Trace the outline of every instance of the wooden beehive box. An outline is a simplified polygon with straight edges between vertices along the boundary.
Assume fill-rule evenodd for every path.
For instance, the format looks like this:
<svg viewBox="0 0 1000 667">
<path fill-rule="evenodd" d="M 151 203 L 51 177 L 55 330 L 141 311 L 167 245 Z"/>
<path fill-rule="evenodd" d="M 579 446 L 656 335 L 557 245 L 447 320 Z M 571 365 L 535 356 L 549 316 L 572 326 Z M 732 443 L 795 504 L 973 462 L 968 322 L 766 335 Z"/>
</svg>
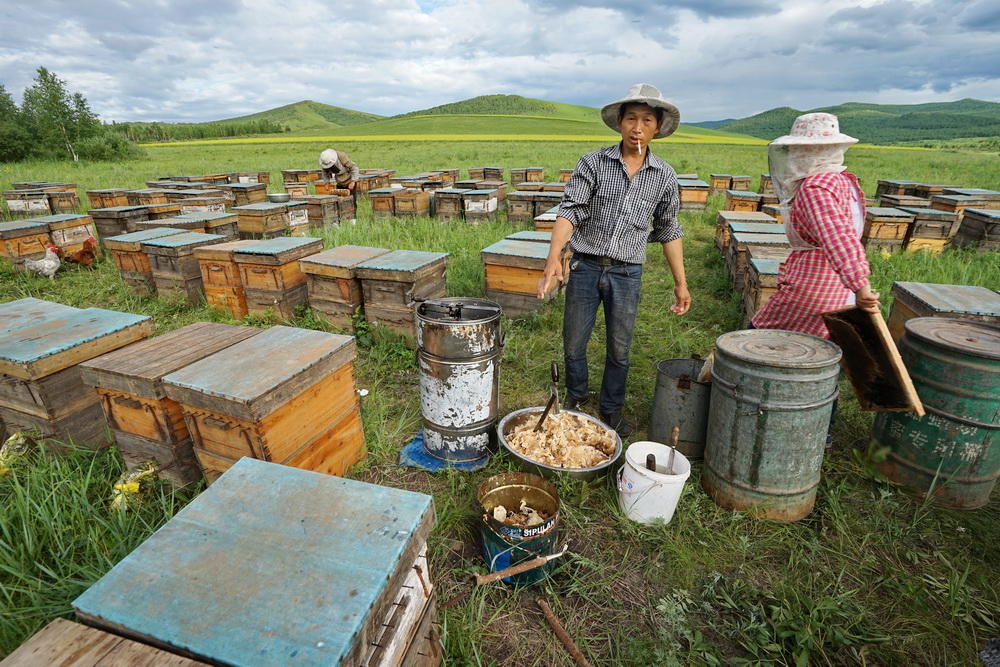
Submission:
<svg viewBox="0 0 1000 667">
<path fill-rule="evenodd" d="M 165 204 L 169 203 L 168 194 L 171 190 L 160 188 L 146 188 L 144 189 L 130 190 L 126 192 L 127 205 L 137 206 L 142 205 Z"/>
<path fill-rule="evenodd" d="M 160 665 L 166 667 L 198 667 L 206 664 L 110 633 L 58 617 L 37 632 L 0 663 L 5 667 L 103 667 L 133 665 Z"/>
<path fill-rule="evenodd" d="M 995 251 L 1000 250 L 1000 210 L 994 209 L 971 209 L 964 210 L 959 229 L 953 239 L 955 245 L 968 247 L 983 251 Z"/>
<path fill-rule="evenodd" d="M 471 190 L 451 187 L 449 188 L 442 188 L 434 192 L 433 205 L 434 217 L 442 221 L 462 219 L 464 211 L 463 198 L 463 194 Z"/>
<path fill-rule="evenodd" d="M 749 322 L 755 314 L 777 290 L 777 285 L 779 274 L 779 267 L 783 260 L 777 259 L 749 258 L 745 275 L 746 285 L 744 292 L 744 309 L 745 321 Z"/>
<path fill-rule="evenodd" d="M 394 191 L 394 197 L 395 215 L 400 217 L 405 216 L 428 216 L 430 199 L 428 193 L 424 191 L 412 188 L 407 188 Z"/>
<path fill-rule="evenodd" d="M 62 249 L 64 253 L 71 253 L 82 249 L 85 241 L 92 236 L 96 239 L 96 230 L 91 216 L 82 214 L 56 214 L 33 219 L 47 223 L 49 227 L 49 235 L 53 244 Z"/>
<path fill-rule="evenodd" d="M 880 206 L 886 208 L 900 208 L 909 207 L 928 208 L 930 205 L 930 200 L 928 199 L 905 195 L 883 195 L 878 198 Z"/>
<path fill-rule="evenodd" d="M 230 178 L 230 182 L 239 183 L 262 183 L 267 184 L 270 180 L 270 173 L 266 171 L 248 171 L 244 172 L 237 172 Z"/>
<path fill-rule="evenodd" d="M 366 261 L 388 253 L 388 249 L 345 245 L 320 252 L 299 260 L 300 269 L 306 275 L 309 305 L 321 318 L 346 330 L 353 330 L 355 313 L 361 314 L 358 309 L 363 307 L 363 292 L 360 280 L 356 276 L 355 267 Z"/>
<path fill-rule="evenodd" d="M 43 316 L 26 323 L 22 318 L 19 326 L 0 331 L 0 417 L 9 432 L 36 429 L 45 437 L 53 437 L 65 442 L 72 440 L 80 444 L 94 444 L 103 438 L 105 424 L 96 394 L 81 382 L 78 364 L 150 335 L 154 327 L 149 317 L 94 308 L 78 309 L 50 303 Z M 39 305 L 33 301 L 20 304 L 14 302 L 13 310 L 37 311 Z"/>
<path fill-rule="evenodd" d="M 209 306 L 228 311 L 234 319 L 241 319 L 249 313 L 240 272 L 232 254 L 237 250 L 260 242 L 255 240 L 236 240 L 222 243 L 200 246 L 194 249 L 194 255 L 199 265 L 206 302 Z"/>
<path fill-rule="evenodd" d="M 284 191 L 294 198 L 309 194 L 309 181 L 293 181 L 284 183 Z"/>
<path fill-rule="evenodd" d="M 985 205 L 975 207 L 977 208 L 995 209 L 1000 208 L 1000 191 L 980 188 L 946 188 L 942 193 L 948 195 L 957 195 L 973 197 L 985 200 Z"/>
<path fill-rule="evenodd" d="M 175 217 L 181 215 L 182 205 L 178 202 L 170 202 L 163 204 L 147 204 L 142 206 L 147 210 L 148 220 L 161 220 Z M 136 223 L 129 222 L 127 226 L 130 227 L 129 231 L 135 231 L 134 227 Z"/>
<path fill-rule="evenodd" d="M 517 317 L 536 312 L 546 302 L 537 298 L 538 283 L 543 274 L 549 248 L 548 244 L 525 240 L 504 239 L 481 250 L 481 258 L 484 264 L 486 297 L 499 303 L 508 317 Z M 549 296 L 553 295 L 559 291 L 554 290 Z"/>
<path fill-rule="evenodd" d="M 80 201 L 78 196 L 75 192 L 63 191 L 46 192 L 50 210 L 54 213 L 67 213 L 74 212 L 80 208 Z"/>
<path fill-rule="evenodd" d="M 510 177 L 509 182 L 516 187 L 527 180 L 527 168 L 510 168 Z"/>
<path fill-rule="evenodd" d="M 100 208 L 120 206 L 125 206 L 129 204 L 127 190 L 122 188 L 115 188 L 111 189 L 101 189 L 85 191 L 91 208 Z"/>
<path fill-rule="evenodd" d="M 87 212 L 93 220 L 103 246 L 103 239 L 110 236 L 117 236 L 134 230 L 135 223 L 149 219 L 149 213 L 146 207 L 141 205 L 102 208 L 92 208 Z"/>
<path fill-rule="evenodd" d="M 457 189 L 469 190 L 474 189 L 480 189 L 480 185 L 484 179 L 466 179 L 462 180 L 458 180 L 454 183 L 454 187 Z"/>
<path fill-rule="evenodd" d="M 739 190 L 727 189 L 725 192 L 725 198 L 724 209 L 738 211 L 758 211 L 760 203 L 760 195 L 757 193 Z"/>
<path fill-rule="evenodd" d="M 104 242 L 105 246 L 119 270 L 120 275 L 127 288 L 130 292 L 139 296 L 149 296 L 155 293 L 155 285 L 149 260 L 141 245 L 145 241 L 181 233 L 185 230 L 166 227 L 156 227 L 149 229 L 106 238 Z"/>
<path fill-rule="evenodd" d="M 710 193 L 713 194 L 719 193 L 731 189 L 732 176 L 728 174 L 710 174 Z"/>
<path fill-rule="evenodd" d="M 244 455 L 300 468 L 303 461 L 311 461 L 313 470 L 339 475 L 364 455 L 364 438 L 360 431 L 359 412 L 352 365 L 356 352 L 354 337 L 277 325 L 170 374 L 162 379 L 168 397 L 180 403 L 195 446 L 195 454 L 209 482 Z"/>
<path fill-rule="evenodd" d="M 162 476 L 179 487 L 202 477 L 192 451 L 192 441 L 184 420 L 181 405 L 168 397 L 161 382 L 163 377 L 205 357 L 262 332 L 257 328 L 206 322 L 197 322 L 173 331 L 126 346 L 83 363 L 79 367 L 83 382 L 96 390 L 109 425 L 128 468 L 133 469 L 150 460 L 155 460 Z"/>
<path fill-rule="evenodd" d="M 785 224 L 769 222 L 751 222 L 735 220 L 727 223 L 727 228 L 722 245 L 723 249 L 728 248 L 730 238 L 733 233 L 748 233 L 771 234 L 785 234 Z"/>
<path fill-rule="evenodd" d="M 989 203 L 986 198 L 965 195 L 945 194 L 934 195 L 930 198 L 931 204 L 930 208 L 953 213 L 960 214 L 967 208 L 983 208 Z"/>
<path fill-rule="evenodd" d="M 340 219 L 338 201 L 340 196 L 328 194 L 317 194 L 300 196 L 299 200 L 305 202 L 307 207 L 307 217 L 310 225 L 315 227 L 334 226 L 338 225 Z"/>
<path fill-rule="evenodd" d="M 506 200 L 508 182 L 498 179 L 485 179 L 487 180 L 480 181 L 477 187 L 470 189 L 491 190 L 495 190 L 497 193 L 497 199 L 501 204 Z"/>
<path fill-rule="evenodd" d="M 499 206 L 497 190 L 485 189 L 467 190 L 463 192 L 462 199 L 465 220 L 471 224 L 477 224 L 494 220 Z"/>
<path fill-rule="evenodd" d="M 533 192 L 517 190 L 508 194 L 506 199 L 507 203 L 507 213 L 508 221 L 515 223 L 530 223 L 533 219 L 535 215 L 534 206 Z"/>
<path fill-rule="evenodd" d="M 531 193 L 533 206 L 532 212 L 533 214 L 532 218 L 548 211 L 552 208 L 561 204 L 563 198 L 563 194 L 559 192 L 540 191 Z"/>
<path fill-rule="evenodd" d="M 934 195 L 941 195 L 945 189 L 952 189 L 956 186 L 935 184 L 916 183 L 904 189 L 904 193 L 929 200 Z"/>
<path fill-rule="evenodd" d="M 153 220 L 140 221 L 133 224 L 133 231 L 144 231 L 152 229 L 167 227 L 176 229 L 181 231 L 207 233 L 207 223 L 203 220 L 194 217 L 184 216 L 175 216 L 175 217 Z"/>
<path fill-rule="evenodd" d="M 545 185 L 541 182 L 531 182 L 523 181 L 517 184 L 518 191 L 525 192 L 529 192 L 534 193 L 543 191 Z"/>
<path fill-rule="evenodd" d="M 269 309 L 287 319 L 293 317 L 295 308 L 306 303 L 308 298 L 305 274 L 300 269 L 298 260 L 321 251 L 323 247 L 323 240 L 319 238 L 299 237 L 282 237 L 243 246 L 234 251 L 233 258 L 238 266 L 249 313 L 266 313 Z"/>
<path fill-rule="evenodd" d="M 354 222 L 356 214 L 356 204 L 352 196 L 340 196 L 338 200 L 338 212 L 341 220 Z"/>
<path fill-rule="evenodd" d="M 243 206 L 233 207 L 233 212 L 238 214 L 238 228 L 241 238 L 271 238 L 285 233 L 288 228 L 287 206 L 282 203 L 262 202 Z"/>
<path fill-rule="evenodd" d="M 775 205 L 768 205 L 762 204 L 759 212 L 772 217 L 777 223 L 782 224 L 784 223 L 781 206 Z"/>
<path fill-rule="evenodd" d="M 559 207 L 557 206 L 534 217 L 534 227 L 536 231 L 550 233 L 553 229 L 558 216 Z"/>
<path fill-rule="evenodd" d="M 909 230 L 909 239 L 948 239 L 954 236 L 959 227 L 961 219 L 959 215 L 936 209 L 909 207 L 899 209 L 915 216 Z"/>
<path fill-rule="evenodd" d="M 48 223 L 34 219 L 23 219 L 0 223 L 0 254 L 13 264 L 18 265 L 22 264 L 25 259 L 38 259 L 45 256 L 46 247 L 50 242 Z"/>
<path fill-rule="evenodd" d="M 916 185 L 916 182 L 908 180 L 888 179 L 878 179 L 875 194 L 876 198 L 886 195 L 905 195 L 906 188 Z"/>
<path fill-rule="evenodd" d="M 290 169 L 288 170 L 281 170 L 282 178 L 283 182 L 287 183 L 292 182 L 310 182 L 320 180 L 323 175 L 322 170 L 312 170 Z"/>
<path fill-rule="evenodd" d="M 238 236 L 238 214 L 231 212 L 221 212 L 212 211 L 208 212 L 196 212 L 183 214 L 172 220 L 180 219 L 189 220 L 203 225 L 205 233 L 216 234 L 225 237 L 229 240 L 235 240 Z"/>
<path fill-rule="evenodd" d="M 892 287 L 893 300 L 888 321 L 888 327 L 894 340 L 898 342 L 903 334 L 905 321 L 915 317 L 941 317 L 965 319 L 993 324 L 1000 325 L 1000 293 L 985 287 L 975 286 L 895 281 Z"/>
<path fill-rule="evenodd" d="M 790 248 L 787 236 L 783 234 L 753 233 L 733 233 L 726 251 L 726 261 L 734 286 L 738 289 L 742 289 L 745 281 L 744 276 L 748 260 L 747 251 L 748 246 L 757 245 L 784 248 Z"/>
<path fill-rule="evenodd" d="M 39 190 L 15 190 L 2 192 L 11 217 L 38 215 L 47 215 L 51 213 L 47 194 Z"/>
<path fill-rule="evenodd" d="M 289 226 L 288 233 L 292 236 L 307 236 L 310 228 L 309 210 L 309 206 L 307 202 L 303 200 L 292 200 L 286 203 Z"/>
<path fill-rule="evenodd" d="M 911 225 L 914 219 L 914 215 L 903 210 L 894 208 L 874 207 L 866 209 L 864 230 L 862 236 L 866 240 L 871 239 L 904 240 L 907 236 Z"/>
<path fill-rule="evenodd" d="M 733 175 L 731 178 L 731 184 L 729 189 L 736 190 L 750 190 L 750 185 L 751 177 L 748 175 Z"/>
<path fill-rule="evenodd" d="M 146 181 L 147 188 L 156 189 L 172 190 L 173 189 L 185 189 L 189 186 L 187 181 L 179 181 L 166 178 Z"/>
<path fill-rule="evenodd" d="M 702 210 L 706 207 L 709 194 L 709 184 L 701 180 L 678 180 L 678 184 L 680 200 L 680 208 L 686 210 Z"/>
<path fill-rule="evenodd" d="M 559 180 L 564 183 L 569 181 L 575 170 L 573 169 L 559 169 Z"/>
<path fill-rule="evenodd" d="M 760 175 L 758 191 L 763 194 L 768 193 L 773 195 L 773 182 L 769 173 L 765 173 Z"/>
<path fill-rule="evenodd" d="M 142 243 L 142 250 L 148 256 L 155 286 L 158 296 L 165 298 L 183 297 L 188 303 L 195 304 L 201 300 L 203 293 L 200 269 L 193 250 L 198 247 L 222 242 L 227 239 L 219 235 L 196 232 L 183 232 L 183 233 L 150 239 Z"/>
<path fill-rule="evenodd" d="M 729 237 L 729 223 L 736 222 L 777 223 L 775 218 L 762 212 L 752 211 L 732 211 L 720 210 L 717 214 L 716 220 L 715 237 L 715 244 L 718 249 L 723 251 L 728 247 Z"/>
<path fill-rule="evenodd" d="M 170 647 L 214 664 L 430 666 L 440 663 L 440 649 L 425 657 L 413 651 L 426 645 L 420 622 L 435 615 L 435 590 L 426 559 L 426 543 L 434 525 L 434 504 L 430 495 L 308 472 L 248 459 L 240 462 L 72 603 L 82 620 L 156 645 Z M 262 580 L 261 573 L 282 573 L 278 580 Z"/>
<path fill-rule="evenodd" d="M 368 191 L 368 195 L 372 208 L 372 213 L 374 217 L 395 217 L 395 193 L 400 189 L 396 188 L 377 188 Z"/>
<path fill-rule="evenodd" d="M 355 268 L 355 276 L 361 280 L 366 320 L 372 324 L 380 324 L 412 337 L 414 333 L 415 319 L 414 315 L 415 299 L 424 299 L 444 297 L 446 292 L 446 282 L 445 278 L 448 253 L 406 250 L 394 250 L 358 264 Z"/>
<path fill-rule="evenodd" d="M 211 196 L 191 196 L 174 202 L 180 205 L 179 214 L 202 213 L 214 212 L 225 213 L 227 201 L 224 197 Z"/>
</svg>

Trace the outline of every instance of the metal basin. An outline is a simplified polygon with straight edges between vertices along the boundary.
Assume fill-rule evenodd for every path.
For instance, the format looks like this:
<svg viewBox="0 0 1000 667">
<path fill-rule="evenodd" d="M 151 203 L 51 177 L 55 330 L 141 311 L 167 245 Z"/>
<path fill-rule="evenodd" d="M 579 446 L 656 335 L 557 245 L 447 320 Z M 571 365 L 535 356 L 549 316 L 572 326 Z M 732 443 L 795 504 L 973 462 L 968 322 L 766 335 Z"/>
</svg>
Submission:
<svg viewBox="0 0 1000 667">
<path fill-rule="evenodd" d="M 290 201 L 291 197 L 290 193 L 268 193 L 267 197 L 269 202 L 274 203 L 284 203 Z"/>
<path fill-rule="evenodd" d="M 620 457 L 623 449 L 622 441 L 616 432 L 612 431 L 616 444 L 614 452 L 608 460 L 599 465 L 585 468 L 563 468 L 547 465 L 526 457 L 513 449 L 507 444 L 506 435 L 525 422 L 536 421 L 541 416 L 544 406 L 521 409 L 508 414 L 497 424 L 497 439 L 506 451 L 521 463 L 521 468 L 550 478 L 561 476 L 585 480 L 591 480 L 607 472 L 617 461 Z M 567 412 L 611 430 L 609 426 L 598 419 L 580 411 L 563 409 L 562 412 Z"/>
</svg>

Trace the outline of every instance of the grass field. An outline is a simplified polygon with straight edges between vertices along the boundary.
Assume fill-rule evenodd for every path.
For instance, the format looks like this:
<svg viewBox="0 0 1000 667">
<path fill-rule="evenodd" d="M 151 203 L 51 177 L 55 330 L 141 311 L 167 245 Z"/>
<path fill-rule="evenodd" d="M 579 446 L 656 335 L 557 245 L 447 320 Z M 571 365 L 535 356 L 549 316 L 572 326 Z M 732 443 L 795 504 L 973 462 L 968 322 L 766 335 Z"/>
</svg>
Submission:
<svg viewBox="0 0 1000 667">
<path fill-rule="evenodd" d="M 1000 491 L 986 508 L 971 512 L 945 511 L 903 493 L 871 470 L 868 437 L 872 415 L 861 411 L 844 384 L 834 447 L 825 459 L 816 509 L 805 520 L 785 526 L 717 507 L 700 488 L 700 464 L 695 464 L 674 519 L 668 526 L 642 527 L 621 516 L 612 480 L 559 483 L 563 520 L 571 546 L 550 581 L 519 592 L 497 585 L 474 591 L 465 602 L 441 614 L 448 664 L 572 665 L 533 603 L 544 597 L 591 662 L 611 665 L 762 664 L 976 664 L 976 653 L 990 637 L 1000 636 Z M 107 508 L 119 466 L 111 448 L 98 452 L 78 451 L 62 458 L 34 457 L 0 480 L 0 655 L 5 655 L 50 618 L 71 615 L 70 601 L 198 492 L 161 489 L 136 512 L 122 515 Z M 433 494 L 438 523 L 431 540 L 432 573 L 442 601 L 463 588 L 466 575 L 484 570 L 476 543 L 475 489 L 485 477 L 514 468 L 505 457 L 495 457 L 487 470 L 473 474 L 449 473 L 435 476 L 397 466 L 398 449 L 420 428 L 419 387 L 413 354 L 393 335 L 377 330 L 360 342 L 358 386 L 369 390 L 362 407 L 370 458 L 351 472 L 352 477 Z M 707 353 L 718 335 L 740 327 L 739 305 L 712 240 L 717 196 L 707 212 L 682 214 L 693 307 L 683 318 L 670 315 L 671 283 L 662 258 L 650 248 L 628 387 L 627 414 L 647 428 L 658 360 Z M 84 189 L 139 186 L 156 176 L 264 169 L 278 182 L 281 168 L 312 168 L 325 142 L 150 147 L 147 160 L 116 164 L 35 163 L 0 166 L 0 187 L 8 190 L 10 181 L 44 179 L 76 182 Z M 364 167 L 392 167 L 403 173 L 446 167 L 543 165 L 550 179 L 602 142 L 345 142 L 336 144 Z M 502 220 L 478 227 L 429 221 L 373 220 L 362 203 L 358 224 L 325 232 L 326 246 L 348 244 L 449 251 L 448 294 L 468 296 L 483 293 L 479 250 L 517 228 Z M 198 320 L 229 321 L 227 316 L 200 306 L 127 296 L 111 263 L 104 259 L 94 272 L 68 267 L 53 282 L 0 267 L 0 302 L 28 296 L 152 315 L 158 334 Z M 559 300 L 534 317 L 506 322 L 507 340 L 501 371 L 501 414 L 545 401 L 549 362 L 561 359 Z M 1000 163 L 980 153 L 852 149 L 847 160 L 871 194 L 878 178 L 899 178 L 978 187 L 1000 188 Z M 907 280 L 1000 286 L 1000 264 L 995 256 L 950 252 L 939 258 L 923 254 L 872 258 L 873 282 L 888 312 L 891 282 Z M 759 146 L 674 144 L 653 147 L 678 170 L 757 175 L 766 170 L 766 152 Z M 591 376 L 600 375 L 604 340 L 598 330 L 591 346 Z M 324 328 L 305 312 L 291 325 Z M 247 324 L 274 323 L 258 317 Z"/>
</svg>

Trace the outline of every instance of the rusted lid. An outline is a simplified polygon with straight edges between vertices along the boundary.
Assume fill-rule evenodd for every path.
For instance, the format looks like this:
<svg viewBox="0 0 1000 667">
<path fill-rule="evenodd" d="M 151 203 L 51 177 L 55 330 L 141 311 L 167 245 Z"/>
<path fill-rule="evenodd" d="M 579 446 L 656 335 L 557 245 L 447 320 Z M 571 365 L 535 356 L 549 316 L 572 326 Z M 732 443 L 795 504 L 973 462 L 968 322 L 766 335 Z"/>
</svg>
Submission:
<svg viewBox="0 0 1000 667">
<path fill-rule="evenodd" d="M 499 317 L 501 313 L 501 306 L 495 302 L 485 299 L 461 297 L 430 299 L 424 301 L 417 306 L 417 314 L 419 318 L 430 322 L 445 323 L 455 323 L 460 322 L 465 324 L 490 321 Z"/>
<path fill-rule="evenodd" d="M 761 365 L 790 368 L 821 368 L 838 363 L 842 355 L 840 348 L 832 342 L 812 335 L 796 332 L 766 329 L 753 329 L 729 332 L 720 336 L 716 342 L 718 351 L 741 360 Z"/>
<path fill-rule="evenodd" d="M 904 324 L 906 335 L 912 336 L 922 341 L 960 353 L 1000 361 L 1000 327 L 984 323 L 958 319 L 934 317 L 922 317 L 909 319 Z"/>
</svg>

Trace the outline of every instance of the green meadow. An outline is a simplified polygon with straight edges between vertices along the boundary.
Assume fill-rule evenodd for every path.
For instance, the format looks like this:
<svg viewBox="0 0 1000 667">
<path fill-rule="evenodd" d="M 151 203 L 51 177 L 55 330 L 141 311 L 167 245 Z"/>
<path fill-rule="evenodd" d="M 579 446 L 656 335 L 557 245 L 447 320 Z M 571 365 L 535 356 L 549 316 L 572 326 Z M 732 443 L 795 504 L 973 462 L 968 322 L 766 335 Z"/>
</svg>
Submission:
<svg viewBox="0 0 1000 667">
<path fill-rule="evenodd" d="M 440 613 L 447 665 L 572 665 L 534 604 L 544 597 L 590 662 L 603 665 L 840 664 L 973 664 L 987 639 L 1000 636 L 1000 491 L 986 508 L 968 512 L 945 510 L 899 489 L 874 471 L 870 462 L 883 454 L 868 443 L 872 414 L 860 410 L 848 384 L 842 384 L 841 407 L 813 513 L 795 524 L 779 524 L 717 507 L 700 487 L 700 463 L 695 463 L 671 524 L 649 527 L 631 523 L 620 511 L 611 477 L 588 484 L 559 479 L 562 521 L 569 548 L 550 579 L 530 589 L 514 590 L 497 583 L 474 591 L 461 603 Z M 203 489 L 157 488 L 141 505 L 124 514 L 107 507 L 121 466 L 112 447 L 98 451 L 74 450 L 61 458 L 35 452 L 0 480 L 0 657 L 54 617 L 72 617 L 70 601 Z M 242 170 L 270 170 L 272 191 L 280 190 L 280 169 L 315 168 L 319 151 L 331 145 L 346 152 L 363 167 L 393 168 L 400 174 L 443 168 L 544 166 L 549 181 L 587 152 L 615 140 L 599 124 L 567 119 L 554 123 L 500 116 L 473 125 L 452 117 L 439 121 L 429 116 L 401 119 L 363 140 L 358 125 L 311 137 L 146 146 L 144 159 L 119 163 L 76 164 L 45 162 L 0 165 L 0 189 L 20 180 L 71 181 L 86 189 L 141 186 L 156 177 Z M 398 451 L 420 427 L 419 384 L 414 356 L 398 336 L 377 328 L 359 335 L 358 386 L 370 391 L 361 404 L 370 457 L 351 471 L 350 477 L 433 494 L 438 518 L 429 549 L 439 604 L 466 588 L 468 574 L 485 572 L 477 541 L 476 487 L 489 475 L 517 469 L 505 456 L 496 456 L 484 472 L 431 474 L 397 466 Z M 651 246 L 634 343 L 626 411 L 646 436 L 658 360 L 708 353 L 718 335 L 741 327 L 740 304 L 712 242 L 718 195 L 707 211 L 681 213 L 693 309 L 681 318 L 669 313 L 673 289 L 662 256 Z M 357 224 L 322 231 L 326 247 L 353 244 L 449 252 L 448 295 L 482 295 L 481 249 L 519 228 L 503 219 L 479 226 L 420 219 L 372 219 L 369 204 L 361 202 Z M 0 265 L 0 302 L 30 296 L 81 307 L 94 306 L 152 315 L 158 334 L 200 320 L 232 322 L 227 315 L 203 306 L 127 295 L 112 262 L 104 257 L 93 271 L 65 266 L 53 282 Z M 561 361 L 561 299 L 531 317 L 503 322 L 507 333 L 501 373 L 500 413 L 545 402 L 550 362 Z M 893 178 L 1000 189 L 1000 160 L 978 153 L 857 147 L 848 152 L 848 163 L 872 195 L 878 179 Z M 873 283 L 888 314 L 893 280 L 1000 286 L 997 256 L 950 250 L 943 255 L 871 255 Z M 764 145 L 691 142 L 656 142 L 652 148 L 680 172 L 748 174 L 755 178 L 767 169 Z M 433 134 L 436 121 L 505 140 L 430 141 L 405 138 L 418 127 Z M 605 342 L 599 326 L 591 345 L 591 377 L 600 377 Z M 572 125 L 593 139 L 525 141 L 514 130 L 573 137 Z M 289 325 L 332 330 L 304 310 Z M 243 323 L 261 327 L 279 320 L 256 315 Z"/>
</svg>

